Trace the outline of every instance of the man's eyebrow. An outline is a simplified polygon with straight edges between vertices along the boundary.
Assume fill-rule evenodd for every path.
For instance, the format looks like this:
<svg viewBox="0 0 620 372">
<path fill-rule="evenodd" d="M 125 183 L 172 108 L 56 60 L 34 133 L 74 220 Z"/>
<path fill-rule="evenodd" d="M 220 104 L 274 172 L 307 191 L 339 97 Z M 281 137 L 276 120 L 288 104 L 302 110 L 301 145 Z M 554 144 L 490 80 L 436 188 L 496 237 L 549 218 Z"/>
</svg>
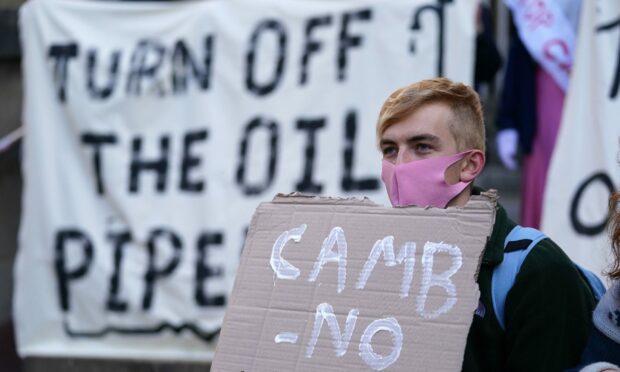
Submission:
<svg viewBox="0 0 620 372">
<path fill-rule="evenodd" d="M 412 142 L 417 142 L 422 141 L 431 142 L 435 143 L 439 141 L 439 137 L 436 136 L 431 134 L 420 134 L 418 135 L 414 135 L 407 139 L 407 142 L 411 143 Z M 389 138 L 382 138 L 379 143 L 380 146 L 388 145 L 392 145 L 396 143 L 395 141 Z"/>
<path fill-rule="evenodd" d="M 386 139 L 382 138 L 380 141 L 380 146 L 387 145 L 391 145 L 395 143 L 394 141 L 390 139 Z"/>
<path fill-rule="evenodd" d="M 415 135 L 407 139 L 408 142 L 429 141 L 432 142 L 437 142 L 440 138 L 436 136 L 431 134 L 422 134 L 418 135 Z"/>
</svg>

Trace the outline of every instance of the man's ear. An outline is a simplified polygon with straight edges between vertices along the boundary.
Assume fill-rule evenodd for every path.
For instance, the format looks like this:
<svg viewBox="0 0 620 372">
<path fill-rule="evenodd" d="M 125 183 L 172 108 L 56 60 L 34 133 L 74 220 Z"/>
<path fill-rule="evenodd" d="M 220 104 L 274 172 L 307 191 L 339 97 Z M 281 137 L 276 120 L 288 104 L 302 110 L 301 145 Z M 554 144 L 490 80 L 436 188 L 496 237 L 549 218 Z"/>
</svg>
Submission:
<svg viewBox="0 0 620 372">
<path fill-rule="evenodd" d="M 484 167 L 486 161 L 484 152 L 480 150 L 474 149 L 461 161 L 460 180 L 462 182 L 472 182 L 482 171 Z"/>
</svg>

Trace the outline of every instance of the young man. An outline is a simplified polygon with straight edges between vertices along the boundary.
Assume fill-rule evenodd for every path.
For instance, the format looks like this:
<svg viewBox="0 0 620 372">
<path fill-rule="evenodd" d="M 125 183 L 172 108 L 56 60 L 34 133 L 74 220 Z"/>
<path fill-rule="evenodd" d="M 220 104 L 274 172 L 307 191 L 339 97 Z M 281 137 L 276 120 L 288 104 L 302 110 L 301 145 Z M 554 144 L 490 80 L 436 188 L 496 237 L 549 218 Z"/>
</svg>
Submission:
<svg viewBox="0 0 620 372">
<path fill-rule="evenodd" d="M 508 218 L 504 209 L 498 204 L 492 236 L 487 244 L 479 274 L 480 303 L 469 332 L 462 369 L 466 371 L 560 371 L 577 364 L 591 328 L 591 316 L 595 303 L 592 291 L 573 263 L 554 242 L 547 238 L 540 241 L 527 255 L 506 298 L 502 326 L 494 310 L 491 285 L 494 270 L 504 259 L 504 244 L 506 237 L 516 224 Z M 416 83 L 400 89 L 390 95 L 381 109 L 377 125 L 377 136 L 383 156 L 382 177 L 393 206 L 409 205 L 447 207 L 465 205 L 472 194 L 481 192 L 471 185 L 485 165 L 485 128 L 479 97 L 470 87 L 444 78 L 437 78 Z M 524 249 L 528 246 L 522 240 L 508 244 L 506 251 Z"/>
</svg>

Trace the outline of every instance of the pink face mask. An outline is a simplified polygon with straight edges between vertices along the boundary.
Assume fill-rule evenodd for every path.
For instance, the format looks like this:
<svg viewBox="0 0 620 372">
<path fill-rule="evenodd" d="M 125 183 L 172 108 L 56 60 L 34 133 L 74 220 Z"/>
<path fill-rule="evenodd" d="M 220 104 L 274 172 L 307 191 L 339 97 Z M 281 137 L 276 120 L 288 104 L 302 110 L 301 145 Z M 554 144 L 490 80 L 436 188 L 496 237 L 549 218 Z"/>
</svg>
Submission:
<svg viewBox="0 0 620 372">
<path fill-rule="evenodd" d="M 396 207 L 413 205 L 425 207 L 430 206 L 445 208 L 449 201 L 462 192 L 471 182 L 460 182 L 450 185 L 445 181 L 445 172 L 449 166 L 464 158 L 471 150 L 453 155 L 432 158 L 409 162 L 404 164 L 395 165 L 383 159 L 382 168 L 382 179 L 386 187 L 392 205 Z"/>
</svg>

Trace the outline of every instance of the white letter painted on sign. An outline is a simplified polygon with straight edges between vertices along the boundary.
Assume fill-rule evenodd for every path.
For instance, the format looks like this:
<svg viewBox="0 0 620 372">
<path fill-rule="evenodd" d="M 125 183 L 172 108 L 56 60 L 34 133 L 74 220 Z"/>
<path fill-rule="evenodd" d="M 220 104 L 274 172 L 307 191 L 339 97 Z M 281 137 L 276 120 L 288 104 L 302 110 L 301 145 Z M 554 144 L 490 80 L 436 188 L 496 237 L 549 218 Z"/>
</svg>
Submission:
<svg viewBox="0 0 620 372">
<path fill-rule="evenodd" d="M 362 336 L 359 348 L 360 352 L 360 356 L 368 366 L 375 370 L 383 370 L 398 360 L 402 348 L 403 340 L 403 336 L 401 328 L 398 322 L 395 318 L 391 317 L 390 318 L 380 319 L 374 321 L 367 327 Z M 371 343 L 373 336 L 380 331 L 386 331 L 392 333 L 393 348 L 391 353 L 386 356 L 382 356 L 374 352 Z"/>
<path fill-rule="evenodd" d="M 294 344 L 296 343 L 298 339 L 298 335 L 297 333 L 287 332 L 281 332 L 275 336 L 274 341 L 276 344 L 283 343 L 287 343 Z"/>
<path fill-rule="evenodd" d="M 346 274 L 347 244 L 343 229 L 339 227 L 334 227 L 327 238 L 323 242 L 322 247 L 313 269 L 309 276 L 308 282 L 315 282 L 324 264 L 330 262 L 338 262 L 338 294 L 345 288 Z M 338 253 L 334 252 L 332 249 L 336 243 L 338 247 Z"/>
<path fill-rule="evenodd" d="M 290 240 L 297 242 L 301 241 L 301 237 L 307 228 L 307 224 L 303 224 L 298 227 L 284 232 L 278 237 L 273 246 L 270 263 L 275 275 L 280 279 L 295 280 L 300 274 L 300 270 L 296 267 L 292 265 L 282 257 L 282 252 L 285 244 Z"/>
<path fill-rule="evenodd" d="M 311 358 L 321 330 L 324 320 L 327 321 L 336 355 L 336 356 L 340 357 L 344 356 L 349 345 L 359 312 L 357 309 L 351 309 L 347 317 L 344 332 L 344 334 L 341 334 L 339 326 L 331 305 L 327 303 L 322 303 L 317 306 L 314 325 L 312 333 L 306 352 L 306 357 Z"/>
<path fill-rule="evenodd" d="M 417 312 L 423 317 L 429 319 L 433 319 L 447 312 L 454 306 L 457 301 L 457 295 L 456 288 L 450 278 L 453 275 L 459 270 L 462 265 L 462 251 L 456 246 L 440 243 L 427 242 L 424 247 L 424 252 L 422 258 L 423 272 L 420 293 L 417 299 Z M 448 297 L 443 305 L 437 310 L 430 312 L 425 311 L 425 307 L 429 290 L 434 286 L 439 286 L 446 290 Z M 435 253 L 448 253 L 452 258 L 452 264 L 450 268 L 441 274 L 433 274 L 433 261 Z"/>
<path fill-rule="evenodd" d="M 356 285 L 356 289 L 364 289 L 368 279 L 382 253 L 384 257 L 385 265 L 389 267 L 395 266 L 397 262 L 399 265 L 405 261 L 400 297 L 404 298 L 409 295 L 409 291 L 413 277 L 413 273 L 415 261 L 415 256 L 416 244 L 413 242 L 406 242 L 401 248 L 397 257 L 395 257 L 393 245 L 394 236 L 386 236 L 381 240 L 377 240 L 361 272 Z"/>
</svg>

